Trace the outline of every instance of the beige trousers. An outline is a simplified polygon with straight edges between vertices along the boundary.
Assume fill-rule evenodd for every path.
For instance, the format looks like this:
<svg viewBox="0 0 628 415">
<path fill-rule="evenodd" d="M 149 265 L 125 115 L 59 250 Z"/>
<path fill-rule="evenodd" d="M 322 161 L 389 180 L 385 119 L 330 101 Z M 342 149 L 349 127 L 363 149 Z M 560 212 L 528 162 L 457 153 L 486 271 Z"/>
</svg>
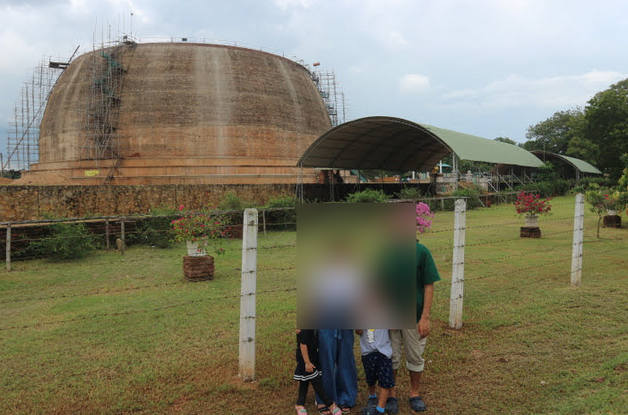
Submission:
<svg viewBox="0 0 628 415">
<path fill-rule="evenodd" d="M 416 328 L 411 329 L 393 330 L 389 331 L 393 351 L 392 358 L 393 371 L 399 369 L 402 352 L 402 345 L 405 352 L 407 370 L 414 372 L 422 372 L 424 369 L 424 363 L 425 361 L 422 356 L 426 345 L 427 338 L 421 338 Z"/>
</svg>

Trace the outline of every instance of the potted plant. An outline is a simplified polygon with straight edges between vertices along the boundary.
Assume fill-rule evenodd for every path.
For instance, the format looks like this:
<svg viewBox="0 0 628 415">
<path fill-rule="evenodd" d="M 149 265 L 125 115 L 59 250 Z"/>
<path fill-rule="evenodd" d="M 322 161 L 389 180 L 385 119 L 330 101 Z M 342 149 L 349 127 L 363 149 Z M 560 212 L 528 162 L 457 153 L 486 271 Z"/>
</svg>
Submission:
<svg viewBox="0 0 628 415">
<path fill-rule="evenodd" d="M 192 212 L 184 212 L 184 205 L 179 207 L 182 216 L 176 219 L 171 222 L 174 235 L 175 242 L 186 242 L 188 252 L 188 256 L 206 256 L 208 250 L 216 254 L 221 254 L 225 252 L 221 246 L 226 234 L 228 230 L 228 221 L 224 215 L 215 215 L 208 211 Z"/>
<path fill-rule="evenodd" d="M 229 230 L 228 221 L 224 215 L 213 214 L 209 211 L 193 212 L 184 212 L 184 206 L 179 206 L 181 214 L 179 218 L 172 221 L 172 225 L 175 242 L 186 242 L 188 255 L 183 257 L 183 270 L 184 278 L 189 281 L 201 281 L 214 279 L 214 257 L 207 255 L 208 250 L 217 255 L 223 254 L 224 250 L 221 246 Z"/>
<path fill-rule="evenodd" d="M 521 191 L 518 195 L 515 204 L 516 214 L 525 215 L 525 226 L 521 228 L 521 237 L 540 237 L 540 230 L 538 226 L 538 221 L 539 215 L 548 214 L 551 210 L 550 198 L 542 199 L 539 194 L 527 193 L 525 191 Z"/>
<path fill-rule="evenodd" d="M 599 238 L 599 234 L 600 226 L 603 220 L 605 227 L 621 227 L 621 219 L 620 215 L 625 208 L 628 207 L 628 192 L 615 191 L 611 191 L 603 189 L 586 191 L 585 199 L 591 206 L 591 211 L 598 215 L 597 237 Z"/>
<path fill-rule="evenodd" d="M 607 216 L 617 216 L 621 215 L 622 211 L 628 206 L 628 192 L 622 192 L 617 190 L 613 192 L 605 193 L 604 196 L 603 203 L 605 204 L 607 211 Z"/>
</svg>

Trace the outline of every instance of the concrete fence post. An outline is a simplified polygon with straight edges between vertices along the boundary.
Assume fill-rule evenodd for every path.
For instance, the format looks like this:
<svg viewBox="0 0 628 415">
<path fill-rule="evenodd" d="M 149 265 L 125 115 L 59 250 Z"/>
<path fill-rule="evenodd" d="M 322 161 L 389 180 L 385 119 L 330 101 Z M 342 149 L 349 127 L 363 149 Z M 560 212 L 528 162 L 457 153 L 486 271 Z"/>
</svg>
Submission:
<svg viewBox="0 0 628 415">
<path fill-rule="evenodd" d="M 7 271 L 11 271 L 11 225 L 12 224 L 8 223 L 6 229 L 6 269 Z"/>
<path fill-rule="evenodd" d="M 120 246 L 121 254 L 124 255 L 125 253 L 125 224 L 124 220 L 121 220 L 121 226 L 120 224 L 121 230 L 121 248 Z"/>
<path fill-rule="evenodd" d="M 464 275 L 464 255 L 465 239 L 466 217 L 466 201 L 458 198 L 455 202 L 454 241 L 453 246 L 453 255 L 450 304 L 449 327 L 455 329 L 462 329 Z"/>
<path fill-rule="evenodd" d="M 574 220 L 572 253 L 571 272 L 571 285 L 576 286 L 580 286 L 581 282 L 583 262 L 583 244 L 584 222 L 584 196 L 581 192 L 576 195 Z"/>
<path fill-rule="evenodd" d="M 244 213 L 243 230 L 241 281 L 240 329 L 239 334 L 239 373 L 242 379 L 247 382 L 255 380 L 255 330 L 256 308 L 256 282 L 257 260 L 258 213 L 257 209 L 245 209 Z"/>
<path fill-rule="evenodd" d="M 109 219 L 106 219 L 105 222 L 105 236 L 106 242 L 105 240 L 106 246 L 106 250 L 109 250 L 110 248 L 110 240 L 109 242 L 110 236 L 110 224 Z"/>
</svg>

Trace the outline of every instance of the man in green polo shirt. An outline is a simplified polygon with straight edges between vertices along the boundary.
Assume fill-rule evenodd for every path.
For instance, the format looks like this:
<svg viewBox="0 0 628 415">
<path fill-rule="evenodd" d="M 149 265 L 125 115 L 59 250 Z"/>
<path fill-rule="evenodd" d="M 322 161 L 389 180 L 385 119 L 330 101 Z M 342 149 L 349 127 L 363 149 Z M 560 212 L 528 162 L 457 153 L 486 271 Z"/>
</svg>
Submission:
<svg viewBox="0 0 628 415">
<path fill-rule="evenodd" d="M 392 360 L 394 377 L 396 377 L 400 363 L 403 343 L 407 365 L 410 376 L 410 407 L 414 412 L 426 411 L 426 406 L 419 394 L 419 388 L 421 376 L 424 366 L 424 360 L 422 356 L 425 348 L 427 337 L 430 332 L 430 315 L 434 292 L 434 282 L 439 281 L 440 277 L 430 251 L 417 241 L 416 246 L 417 261 L 416 268 L 417 287 L 416 328 L 411 329 L 391 330 L 390 334 L 393 350 Z M 394 414 L 398 413 L 398 403 L 394 386 L 391 390 L 386 407 L 387 412 Z"/>
</svg>

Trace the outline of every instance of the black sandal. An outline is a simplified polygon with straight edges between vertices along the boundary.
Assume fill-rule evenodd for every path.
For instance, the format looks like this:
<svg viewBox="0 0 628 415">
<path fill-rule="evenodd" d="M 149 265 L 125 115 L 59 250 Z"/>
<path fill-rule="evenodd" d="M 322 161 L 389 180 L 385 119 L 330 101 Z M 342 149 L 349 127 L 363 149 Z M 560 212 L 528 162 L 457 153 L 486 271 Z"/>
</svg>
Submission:
<svg viewBox="0 0 628 415">
<path fill-rule="evenodd" d="M 317 408 L 318 412 L 323 415 L 332 415 L 330 410 L 327 406 L 323 405 L 318 405 Z"/>
<path fill-rule="evenodd" d="M 351 413 L 351 411 L 352 407 L 345 405 L 338 405 L 338 406 L 341 410 L 343 414 L 347 414 Z"/>
</svg>

